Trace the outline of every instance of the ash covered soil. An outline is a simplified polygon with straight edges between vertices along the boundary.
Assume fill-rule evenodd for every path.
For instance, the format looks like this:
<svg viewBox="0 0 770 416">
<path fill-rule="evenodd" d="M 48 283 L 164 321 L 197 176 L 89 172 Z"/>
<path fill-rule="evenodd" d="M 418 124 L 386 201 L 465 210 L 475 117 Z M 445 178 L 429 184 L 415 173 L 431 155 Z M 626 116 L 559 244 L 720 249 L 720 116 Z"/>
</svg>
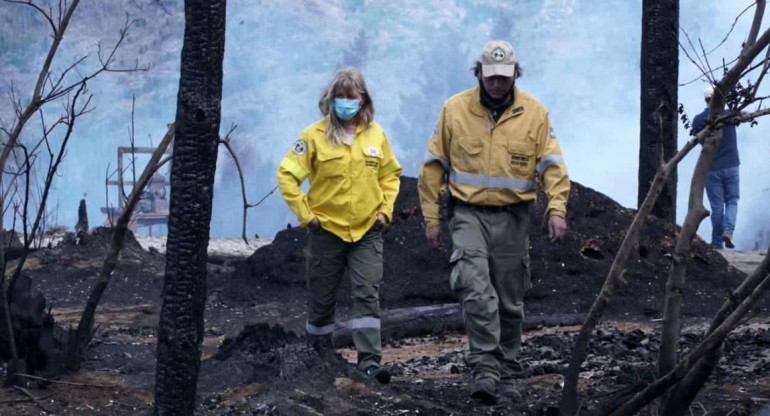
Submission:
<svg viewBox="0 0 770 416">
<path fill-rule="evenodd" d="M 561 379 L 579 326 L 538 327 L 526 333 L 521 356 L 528 371 L 520 383 L 524 402 L 490 407 L 469 400 L 470 375 L 465 360 L 467 341 L 462 333 L 437 325 L 418 337 L 386 339 L 384 361 L 392 366 L 395 379 L 386 387 L 364 378 L 347 362 L 356 356 L 349 346 L 339 345 L 338 360 L 321 360 L 302 340 L 306 290 L 304 284 L 306 231 L 295 228 L 279 232 L 271 244 L 257 249 L 251 256 L 218 254 L 210 256 L 203 359 L 200 371 L 196 415 L 551 415 L 560 400 Z M 58 415 L 134 415 L 151 413 L 154 379 L 155 339 L 165 258 L 159 250 L 146 250 L 130 235 L 97 314 L 98 330 L 84 357 L 83 368 L 60 379 L 71 384 L 30 383 L 27 387 L 43 407 Z M 594 336 L 580 382 L 584 414 L 600 414 L 603 405 L 621 401 L 638 383 L 651 380 L 655 372 L 666 278 L 678 229 L 674 226 L 650 217 L 641 240 L 630 257 L 623 284 L 611 302 L 607 319 Z M 579 316 L 587 311 L 600 287 L 634 213 L 592 189 L 573 183 L 568 210 L 569 234 L 563 242 L 551 244 L 542 230 L 543 198 L 532 209 L 531 251 L 533 287 L 524 304 L 531 319 Z M 426 248 L 415 178 L 403 178 L 392 224 L 385 232 L 385 274 L 380 293 L 383 311 L 456 302 L 448 287 L 449 245 L 440 251 Z M 767 295 L 753 311 L 752 319 L 726 341 L 724 360 L 696 401 L 712 415 L 750 415 L 770 401 L 770 324 Z M 57 324 L 76 325 L 100 268 L 111 231 L 96 228 L 85 245 L 62 244 L 33 252 L 24 270 L 51 305 Z M 683 353 L 701 339 L 709 318 L 746 275 L 696 237 L 687 278 L 684 311 L 686 325 L 679 346 Z M 15 390 L 0 390 L 0 415 L 39 415 L 42 409 Z M 342 287 L 337 316 L 343 321 L 349 314 L 349 288 Z"/>
</svg>

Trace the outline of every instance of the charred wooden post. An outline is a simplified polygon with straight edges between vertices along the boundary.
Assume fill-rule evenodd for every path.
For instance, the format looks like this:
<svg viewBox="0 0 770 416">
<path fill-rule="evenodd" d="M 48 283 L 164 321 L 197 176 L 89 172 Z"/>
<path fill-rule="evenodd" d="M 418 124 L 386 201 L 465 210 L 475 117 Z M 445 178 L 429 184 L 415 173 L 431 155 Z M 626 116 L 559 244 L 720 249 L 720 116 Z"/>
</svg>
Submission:
<svg viewBox="0 0 770 416">
<path fill-rule="evenodd" d="M 661 165 L 677 153 L 677 125 L 679 46 L 678 42 L 679 24 L 679 0 L 643 0 L 641 59 L 641 103 L 638 190 L 638 206 L 641 206 Z M 676 198 L 677 170 L 675 166 L 667 179 L 665 187 L 652 211 L 653 215 L 674 223 L 676 218 Z"/>
<path fill-rule="evenodd" d="M 86 240 L 89 227 L 87 212 L 86 202 L 85 197 L 80 201 L 78 212 L 78 220 L 75 226 L 75 231 L 78 243 L 78 244 L 83 245 L 87 244 Z"/>
<path fill-rule="evenodd" d="M 207 254 L 221 113 L 226 4 L 226 0 L 185 0 L 185 28 L 177 106 L 174 157 L 171 173 L 171 192 L 169 212 L 166 264 L 158 338 L 154 416 L 177 416 L 192 415 L 195 408 L 196 389 L 200 362 L 200 348 L 204 335 L 203 319 L 206 296 Z"/>
</svg>

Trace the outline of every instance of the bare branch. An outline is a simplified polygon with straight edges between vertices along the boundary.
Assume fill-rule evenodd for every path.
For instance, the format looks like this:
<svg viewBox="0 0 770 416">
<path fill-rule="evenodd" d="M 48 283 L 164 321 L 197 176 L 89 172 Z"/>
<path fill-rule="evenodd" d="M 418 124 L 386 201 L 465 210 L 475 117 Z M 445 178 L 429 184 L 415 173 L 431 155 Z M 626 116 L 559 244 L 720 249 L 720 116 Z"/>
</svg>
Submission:
<svg viewBox="0 0 770 416">
<path fill-rule="evenodd" d="M 238 159 L 230 145 L 230 136 L 237 126 L 233 124 L 223 140 L 218 141 L 224 145 L 232 157 L 235 163 L 239 176 L 241 186 L 243 210 L 242 227 L 242 238 L 247 245 L 249 244 L 246 235 L 247 212 L 249 207 L 246 195 L 244 176 Z"/>
<path fill-rule="evenodd" d="M 11 150 L 17 141 L 24 126 L 29 119 L 44 103 L 41 99 L 41 93 L 46 79 L 49 75 L 50 67 L 69 23 L 71 17 L 80 0 L 73 0 L 63 13 L 60 23 L 56 29 L 54 35 L 53 40 L 40 71 L 38 77 L 29 105 L 24 110 L 19 113 L 17 121 L 0 156 L 0 171 L 4 167 L 6 163 Z"/>
<path fill-rule="evenodd" d="M 261 198 L 260 200 L 253 204 L 251 204 L 247 207 L 252 208 L 258 206 L 268 197 L 274 193 L 278 188 L 277 184 L 273 189 Z"/>
<path fill-rule="evenodd" d="M 102 384 L 84 383 L 70 382 L 55 380 L 23 373 L 16 373 L 17 376 L 34 380 L 47 382 L 48 383 L 73 386 L 88 387 L 113 388 L 118 387 L 118 384 Z"/>
<path fill-rule="evenodd" d="M 14 389 L 20 392 L 26 396 L 37 406 L 46 413 L 53 413 L 52 411 L 48 409 L 35 397 L 26 389 L 22 387 L 18 386 L 13 386 L 13 390 Z"/>
<path fill-rule="evenodd" d="M 700 358 L 723 342 L 727 336 L 742 320 L 754 304 L 767 290 L 770 286 L 770 275 L 768 275 L 767 262 L 763 262 L 760 266 L 766 269 L 754 272 L 763 275 L 763 279 L 728 317 L 719 325 L 697 346 L 692 350 L 678 363 L 674 369 L 648 386 L 614 412 L 610 416 L 628 416 L 634 414 L 673 385 L 684 377 Z"/>
<path fill-rule="evenodd" d="M 719 44 L 718 44 L 707 53 L 710 54 L 714 52 L 726 42 L 730 35 L 733 31 L 739 20 L 749 9 L 755 5 L 751 4 L 744 9 L 734 20 L 731 26 L 726 35 Z"/>
<path fill-rule="evenodd" d="M 53 20 L 50 13 L 47 12 L 37 5 L 30 0 L 26 1 L 16 0 L 2 0 L 8 3 L 12 3 L 26 5 L 31 7 L 40 13 L 49 24 L 54 35 L 57 33 L 57 29 L 56 25 Z"/>
<path fill-rule="evenodd" d="M 45 211 L 45 205 L 55 176 L 59 166 L 66 153 L 65 151 L 75 125 L 75 122 L 80 113 L 77 109 L 78 101 L 81 95 L 86 92 L 86 85 L 84 81 L 76 92 L 71 102 L 68 112 L 67 129 L 60 145 L 60 148 L 55 160 L 49 166 L 45 181 L 43 193 L 41 197 L 40 206 L 31 230 L 33 235 L 37 232 L 42 216 Z M 24 249 L 18 263 L 13 275 L 9 283 L 8 291 L 9 296 L 17 280 L 20 275 L 30 247 L 31 240 L 26 240 L 24 244 Z"/>
<path fill-rule="evenodd" d="M 761 25 L 765 9 L 766 0 L 755 0 L 756 7 L 754 17 L 750 31 L 747 39 L 744 45 L 744 50 L 754 45 L 756 41 Z"/>
<path fill-rule="evenodd" d="M 680 48 L 684 51 L 686 55 L 701 73 L 705 75 L 708 79 L 710 72 L 707 71 L 705 63 L 702 60 L 701 55 L 697 54 L 697 50 L 694 45 L 689 35 L 686 31 L 682 29 L 682 33 L 683 32 L 689 44 L 692 51 L 695 52 L 695 57 L 698 59 L 697 63 L 694 58 L 691 57 L 687 51 L 687 48 L 682 45 L 679 40 Z"/>
<path fill-rule="evenodd" d="M 577 382 L 581 365 L 585 359 L 587 347 L 593 331 L 600 320 L 611 298 L 622 279 L 622 275 L 632 247 L 636 244 L 645 220 L 649 215 L 675 166 L 697 145 L 723 126 L 726 122 L 745 119 L 750 120 L 770 113 L 767 109 L 756 112 L 732 118 L 728 115 L 718 117 L 686 143 L 682 149 L 660 168 L 654 179 L 646 196 L 630 225 L 614 259 L 604 283 L 585 319 L 575 342 L 565 381 L 560 409 L 563 413 L 568 414 L 568 409 L 577 409 Z"/>
</svg>

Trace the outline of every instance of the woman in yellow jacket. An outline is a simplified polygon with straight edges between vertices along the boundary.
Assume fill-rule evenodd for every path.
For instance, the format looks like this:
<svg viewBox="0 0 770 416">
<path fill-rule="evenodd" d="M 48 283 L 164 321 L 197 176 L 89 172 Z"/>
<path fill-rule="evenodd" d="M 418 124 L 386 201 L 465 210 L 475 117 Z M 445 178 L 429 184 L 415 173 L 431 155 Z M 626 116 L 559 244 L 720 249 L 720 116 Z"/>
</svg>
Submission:
<svg viewBox="0 0 770 416">
<path fill-rule="evenodd" d="M 302 226 L 309 229 L 309 253 L 307 275 L 309 295 L 306 331 L 310 343 L 324 355 L 333 352 L 331 336 L 335 328 L 335 304 L 341 280 L 346 270 L 350 279 L 353 299 L 353 339 L 358 355 L 358 367 L 368 375 L 383 383 L 389 382 L 390 374 L 380 363 L 382 352 L 380 331 L 379 288 L 383 272 L 381 229 L 390 222 L 402 170 L 392 151 L 383 129 L 373 120 L 374 106 L 363 77 L 357 70 L 349 68 L 339 71 L 323 92 L 319 101 L 319 108 L 324 117 L 302 131 L 281 163 L 278 172 L 278 182 L 282 195 Z M 299 186 L 307 178 L 311 185 L 305 194 Z"/>
</svg>

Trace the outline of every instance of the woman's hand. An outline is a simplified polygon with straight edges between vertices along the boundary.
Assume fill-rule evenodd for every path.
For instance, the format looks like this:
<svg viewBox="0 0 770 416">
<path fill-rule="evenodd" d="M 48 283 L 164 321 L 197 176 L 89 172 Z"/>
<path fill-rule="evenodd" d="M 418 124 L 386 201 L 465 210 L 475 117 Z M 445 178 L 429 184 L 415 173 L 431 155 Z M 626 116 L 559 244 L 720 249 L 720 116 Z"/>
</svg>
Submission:
<svg viewBox="0 0 770 416">
<path fill-rule="evenodd" d="M 384 214 L 380 213 L 378 213 L 377 216 L 377 221 L 384 227 L 388 225 L 388 221 L 386 216 Z"/>
</svg>

